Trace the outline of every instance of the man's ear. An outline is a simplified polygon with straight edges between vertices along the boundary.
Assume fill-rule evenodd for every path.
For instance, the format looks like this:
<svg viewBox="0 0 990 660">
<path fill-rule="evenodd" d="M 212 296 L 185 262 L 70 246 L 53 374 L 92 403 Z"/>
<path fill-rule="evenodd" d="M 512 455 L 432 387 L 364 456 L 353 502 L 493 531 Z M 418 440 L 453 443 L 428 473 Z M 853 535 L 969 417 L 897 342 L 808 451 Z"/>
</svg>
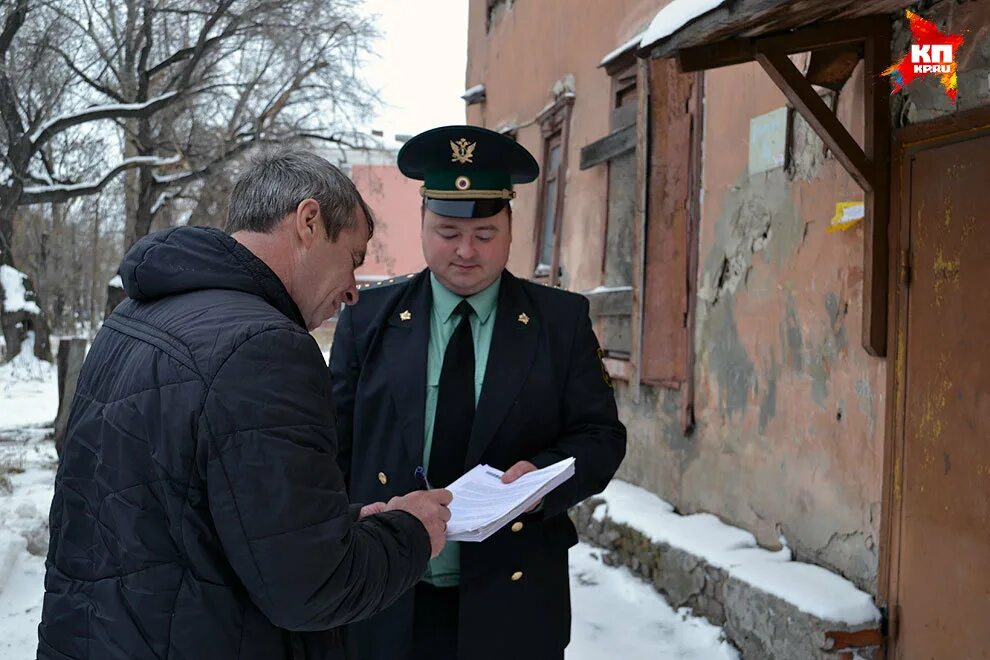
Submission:
<svg viewBox="0 0 990 660">
<path fill-rule="evenodd" d="M 322 221 L 319 204 L 315 199 L 307 198 L 298 205 L 295 213 L 294 222 L 294 229 L 298 237 L 304 246 L 309 247 L 314 241 L 322 236 Z"/>
</svg>

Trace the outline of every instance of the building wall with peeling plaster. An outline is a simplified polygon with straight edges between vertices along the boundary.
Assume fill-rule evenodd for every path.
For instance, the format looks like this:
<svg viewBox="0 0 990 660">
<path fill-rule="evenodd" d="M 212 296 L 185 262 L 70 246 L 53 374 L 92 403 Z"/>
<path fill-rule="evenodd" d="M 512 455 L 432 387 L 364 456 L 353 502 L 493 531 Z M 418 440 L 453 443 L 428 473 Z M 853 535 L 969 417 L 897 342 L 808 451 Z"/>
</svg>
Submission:
<svg viewBox="0 0 990 660">
<path fill-rule="evenodd" d="M 830 234 L 826 230 L 838 202 L 862 200 L 863 194 L 801 118 L 795 116 L 788 167 L 748 176 L 749 120 L 786 104 L 784 98 L 759 66 L 754 63 L 710 71 L 705 76 L 704 167 L 698 262 L 694 376 L 696 428 L 690 436 L 681 432 L 679 391 L 643 385 L 635 397 L 626 382 L 615 381 L 620 413 L 629 430 L 629 448 L 619 476 L 654 491 L 685 513 L 707 511 L 754 532 L 770 548 L 786 541 L 797 557 L 835 570 L 876 594 L 885 402 L 886 360 L 869 357 L 860 343 L 863 296 L 863 227 Z M 530 122 L 550 100 L 553 83 L 571 75 L 575 100 L 571 126 L 561 257 L 567 286 L 584 291 L 600 285 L 608 168 L 577 169 L 580 148 L 608 133 L 609 79 L 597 66 L 602 56 L 634 35 L 665 2 L 625 0 L 611 3 L 582 1 L 502 2 L 487 33 L 487 0 L 471 0 L 467 87 L 484 82 L 488 101 L 468 108 L 468 122 L 494 127 L 519 126 L 518 139 L 540 159 L 542 144 L 539 128 Z M 892 100 L 895 127 L 990 103 L 990 22 L 985 2 L 944 0 L 918 4 L 914 10 L 954 31 L 967 30 L 970 50 L 960 58 L 959 103 L 954 110 L 934 81 L 919 81 Z M 533 267 L 537 186 L 521 186 L 515 208 L 511 270 L 525 277 Z M 839 93 L 837 114 L 856 139 L 862 139 L 862 67 Z M 906 21 L 895 15 L 894 59 L 907 51 Z"/>
<path fill-rule="evenodd" d="M 703 197 L 699 247 L 695 333 L 696 430 L 685 438 L 678 423 L 679 392 L 646 387 L 637 405 L 620 385 L 621 411 L 630 428 L 630 456 L 622 466 L 622 476 L 659 493 L 685 512 L 710 511 L 755 533 L 762 544 L 775 548 L 783 537 L 798 558 L 830 567 L 875 592 L 879 527 L 885 362 L 869 356 L 860 345 L 863 275 L 863 226 L 843 232 L 826 233 L 837 202 L 862 200 L 864 195 L 801 118 L 795 116 L 790 167 L 748 175 L 749 120 L 785 105 L 784 97 L 755 62 L 706 73 Z M 862 71 L 858 69 L 838 97 L 838 117 L 861 139 Z"/>
</svg>

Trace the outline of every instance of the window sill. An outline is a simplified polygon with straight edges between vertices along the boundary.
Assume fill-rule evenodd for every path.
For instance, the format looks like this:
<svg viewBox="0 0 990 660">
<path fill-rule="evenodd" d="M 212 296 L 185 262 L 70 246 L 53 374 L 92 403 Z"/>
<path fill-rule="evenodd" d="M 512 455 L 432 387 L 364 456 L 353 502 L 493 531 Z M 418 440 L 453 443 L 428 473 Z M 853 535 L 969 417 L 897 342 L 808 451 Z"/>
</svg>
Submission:
<svg viewBox="0 0 990 660">
<path fill-rule="evenodd" d="M 629 361 L 605 357 L 602 360 L 605 367 L 608 372 L 611 379 L 616 380 L 620 380 L 626 382 L 631 382 L 634 376 L 633 364 Z"/>
</svg>

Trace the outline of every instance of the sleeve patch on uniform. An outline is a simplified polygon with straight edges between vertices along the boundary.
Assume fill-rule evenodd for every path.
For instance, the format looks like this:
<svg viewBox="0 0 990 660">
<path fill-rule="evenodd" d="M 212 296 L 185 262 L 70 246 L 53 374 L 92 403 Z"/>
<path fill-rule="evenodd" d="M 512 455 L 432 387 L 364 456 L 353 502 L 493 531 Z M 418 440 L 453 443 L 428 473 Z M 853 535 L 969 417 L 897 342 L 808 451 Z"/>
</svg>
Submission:
<svg viewBox="0 0 990 660">
<path fill-rule="evenodd" d="M 604 383 L 611 389 L 614 389 L 612 380 L 604 363 L 604 350 L 600 347 L 596 349 L 596 354 L 598 358 Z"/>
</svg>

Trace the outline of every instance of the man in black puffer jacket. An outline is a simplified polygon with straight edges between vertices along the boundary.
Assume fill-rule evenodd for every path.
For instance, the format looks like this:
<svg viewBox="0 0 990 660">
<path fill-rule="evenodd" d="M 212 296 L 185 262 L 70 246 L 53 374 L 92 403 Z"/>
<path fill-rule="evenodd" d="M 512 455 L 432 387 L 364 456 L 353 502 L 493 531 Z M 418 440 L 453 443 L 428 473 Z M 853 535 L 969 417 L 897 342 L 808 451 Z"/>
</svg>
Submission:
<svg viewBox="0 0 990 660">
<path fill-rule="evenodd" d="M 447 491 L 422 492 L 363 507 L 349 504 L 337 465 L 330 382 L 320 350 L 307 329 L 315 328 L 344 302 L 357 302 L 354 270 L 362 261 L 373 226 L 372 216 L 351 182 L 325 160 L 298 150 L 261 155 L 238 181 L 231 198 L 226 231 L 183 227 L 148 236 L 130 250 L 119 269 L 128 297 L 104 323 L 79 376 L 50 516 L 51 531 L 38 655 L 39 659 L 259 659 L 344 657 L 338 626 L 378 613 L 420 579 L 430 558 L 442 549 L 450 495 Z"/>
</svg>

